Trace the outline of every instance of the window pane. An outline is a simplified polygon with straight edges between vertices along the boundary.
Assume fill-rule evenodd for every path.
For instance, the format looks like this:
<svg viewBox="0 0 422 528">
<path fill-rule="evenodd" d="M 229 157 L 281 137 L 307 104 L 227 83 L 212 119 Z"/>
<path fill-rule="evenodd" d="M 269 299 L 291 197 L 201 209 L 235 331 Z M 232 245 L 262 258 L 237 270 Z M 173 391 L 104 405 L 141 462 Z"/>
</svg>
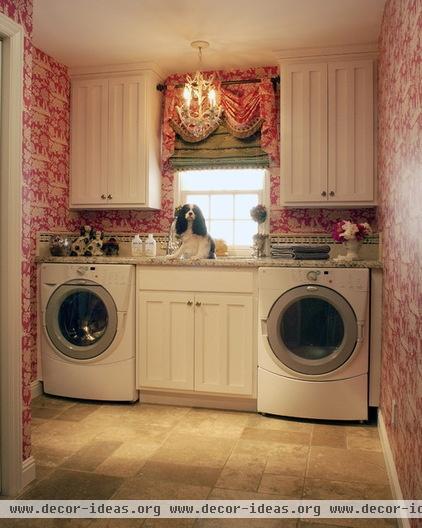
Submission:
<svg viewBox="0 0 422 528">
<path fill-rule="evenodd" d="M 183 171 L 179 173 L 181 189 L 183 191 L 209 191 L 242 190 L 262 190 L 264 183 L 264 178 L 265 170 L 259 169 L 237 169 L 227 170 L 221 169 L 219 170 L 209 170 Z"/>
<path fill-rule="evenodd" d="M 207 195 L 199 195 L 190 194 L 186 195 L 186 203 L 196 204 L 201 210 L 205 218 L 209 218 L 209 196 Z"/>
<path fill-rule="evenodd" d="M 245 219 L 250 220 L 250 209 L 258 204 L 258 194 L 247 194 L 243 195 L 235 195 L 235 219 Z"/>
<path fill-rule="evenodd" d="M 211 212 L 210 217 L 213 219 L 233 219 L 233 195 L 229 194 L 225 195 L 211 195 Z"/>
<path fill-rule="evenodd" d="M 250 220 L 251 221 L 241 221 L 235 222 L 235 240 L 234 244 L 237 246 L 248 246 L 248 247 L 252 246 L 253 241 L 252 239 L 253 235 L 257 233 L 257 225 L 254 221 Z"/>
<path fill-rule="evenodd" d="M 223 239 L 229 246 L 233 245 L 233 221 L 217 220 L 211 220 L 210 225 L 210 229 L 209 229 L 211 236 L 215 239 Z"/>
</svg>

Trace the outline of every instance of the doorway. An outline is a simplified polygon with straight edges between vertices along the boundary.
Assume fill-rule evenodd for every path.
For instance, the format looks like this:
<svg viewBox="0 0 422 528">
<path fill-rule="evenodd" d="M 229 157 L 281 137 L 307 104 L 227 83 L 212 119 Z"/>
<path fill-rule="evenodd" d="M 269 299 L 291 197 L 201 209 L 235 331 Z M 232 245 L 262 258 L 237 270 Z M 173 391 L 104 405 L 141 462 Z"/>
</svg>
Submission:
<svg viewBox="0 0 422 528">
<path fill-rule="evenodd" d="M 4 15 L 0 13 L 1 65 L 0 144 L 0 238 L 2 242 L 0 250 L 0 427 L 1 495 L 14 496 L 22 487 L 22 379 L 21 373 L 22 353 L 22 263 L 22 199 L 22 163 L 23 57 L 23 28 Z"/>
</svg>

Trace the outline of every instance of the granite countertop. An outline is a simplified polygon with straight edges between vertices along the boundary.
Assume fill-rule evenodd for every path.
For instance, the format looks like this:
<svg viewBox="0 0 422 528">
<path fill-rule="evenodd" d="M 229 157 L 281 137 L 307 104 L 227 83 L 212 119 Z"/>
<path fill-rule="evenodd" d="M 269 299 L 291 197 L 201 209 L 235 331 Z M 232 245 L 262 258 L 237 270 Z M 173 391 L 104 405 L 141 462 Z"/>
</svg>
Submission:
<svg viewBox="0 0 422 528">
<path fill-rule="evenodd" d="M 183 260 L 179 259 L 173 260 L 162 257 L 134 257 L 130 256 L 98 257 L 62 257 L 44 256 L 35 258 L 37 263 L 63 263 L 86 264 L 130 264 L 148 266 L 162 266 L 211 267 L 251 268 L 268 267 L 291 267 L 350 268 L 382 268 L 382 263 L 378 260 L 340 261 L 330 260 L 302 260 L 263 258 L 220 257 L 214 260 L 207 259 L 195 260 Z"/>
</svg>

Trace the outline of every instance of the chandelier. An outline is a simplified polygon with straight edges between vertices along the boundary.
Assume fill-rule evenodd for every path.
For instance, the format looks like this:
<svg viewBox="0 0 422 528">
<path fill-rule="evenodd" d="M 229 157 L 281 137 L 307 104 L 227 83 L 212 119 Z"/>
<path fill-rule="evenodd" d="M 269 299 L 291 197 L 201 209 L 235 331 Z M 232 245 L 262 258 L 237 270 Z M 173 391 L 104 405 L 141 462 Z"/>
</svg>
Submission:
<svg viewBox="0 0 422 528">
<path fill-rule="evenodd" d="M 183 91 L 183 104 L 175 107 L 180 120 L 180 124 L 172 122 L 173 127 L 185 141 L 192 142 L 198 142 L 204 139 L 217 129 L 220 124 L 223 111 L 222 106 L 218 104 L 217 92 L 213 84 L 214 78 L 214 74 L 206 80 L 199 69 L 194 76 L 187 76 L 185 85 Z M 200 67 L 202 59 L 202 49 L 208 47 L 209 43 L 205 41 L 195 41 L 191 43 L 192 47 L 198 49 L 199 61 Z"/>
</svg>

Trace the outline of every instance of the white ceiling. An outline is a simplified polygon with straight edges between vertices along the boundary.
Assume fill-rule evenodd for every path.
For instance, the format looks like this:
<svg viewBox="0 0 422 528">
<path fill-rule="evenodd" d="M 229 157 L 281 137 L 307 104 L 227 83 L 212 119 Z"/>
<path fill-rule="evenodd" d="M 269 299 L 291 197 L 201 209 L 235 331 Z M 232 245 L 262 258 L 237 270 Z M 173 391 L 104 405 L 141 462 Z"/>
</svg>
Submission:
<svg viewBox="0 0 422 528">
<path fill-rule="evenodd" d="M 211 47 L 204 51 L 203 69 L 213 69 L 271 65 L 276 63 L 275 51 L 290 48 L 313 47 L 377 42 L 385 0 L 34 0 L 34 27 L 33 40 L 35 45 L 68 66 L 85 66 L 150 61 L 157 63 L 167 73 L 191 71 L 198 67 L 197 52 L 190 47 L 190 42 L 197 39 L 208 40 Z"/>
</svg>

